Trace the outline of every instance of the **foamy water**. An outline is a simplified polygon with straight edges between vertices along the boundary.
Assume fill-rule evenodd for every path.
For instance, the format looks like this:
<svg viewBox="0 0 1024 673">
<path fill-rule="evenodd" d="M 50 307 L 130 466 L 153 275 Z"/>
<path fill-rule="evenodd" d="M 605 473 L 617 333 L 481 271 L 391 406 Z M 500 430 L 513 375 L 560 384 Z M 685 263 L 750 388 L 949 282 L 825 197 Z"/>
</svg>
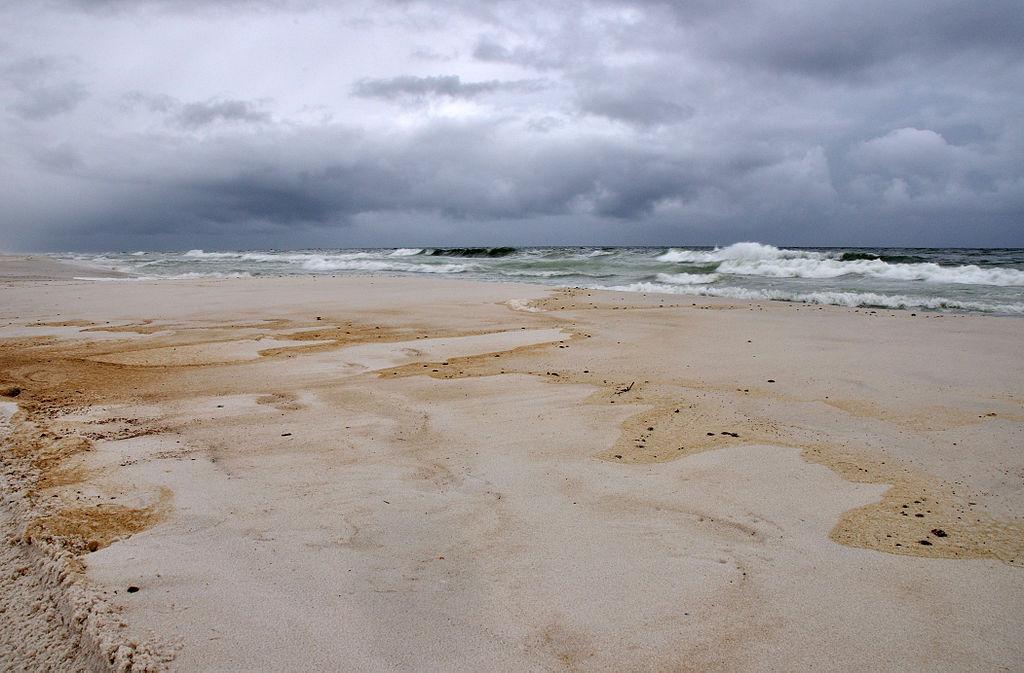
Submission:
<svg viewBox="0 0 1024 673">
<path fill-rule="evenodd" d="M 746 299 L 790 301 L 825 304 L 1024 315 L 1024 249 L 781 248 L 749 241 L 717 248 L 596 248 L 592 247 L 339 249 L 335 250 L 135 252 L 55 255 L 60 259 L 130 274 L 132 279 L 141 280 L 294 275 L 353 275 L 368 274 L 453 276 L 476 280 L 529 282 L 542 284 Z"/>
</svg>

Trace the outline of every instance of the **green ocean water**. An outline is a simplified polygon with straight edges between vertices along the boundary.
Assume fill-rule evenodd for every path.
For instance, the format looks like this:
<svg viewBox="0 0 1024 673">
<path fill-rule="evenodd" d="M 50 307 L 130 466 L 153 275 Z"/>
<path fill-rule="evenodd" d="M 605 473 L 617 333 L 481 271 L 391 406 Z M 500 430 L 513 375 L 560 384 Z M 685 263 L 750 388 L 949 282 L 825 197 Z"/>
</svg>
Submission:
<svg viewBox="0 0 1024 673">
<path fill-rule="evenodd" d="M 848 248 L 783 248 L 757 243 L 738 243 L 721 247 L 550 247 L 349 249 L 149 252 L 133 251 L 96 254 L 65 253 L 55 257 L 94 267 L 120 271 L 140 280 L 295 275 L 340 275 L 381 274 L 411 276 L 444 276 L 487 281 L 509 281 L 618 290 L 871 307 L 1024 315 L 1024 249 Z"/>
</svg>

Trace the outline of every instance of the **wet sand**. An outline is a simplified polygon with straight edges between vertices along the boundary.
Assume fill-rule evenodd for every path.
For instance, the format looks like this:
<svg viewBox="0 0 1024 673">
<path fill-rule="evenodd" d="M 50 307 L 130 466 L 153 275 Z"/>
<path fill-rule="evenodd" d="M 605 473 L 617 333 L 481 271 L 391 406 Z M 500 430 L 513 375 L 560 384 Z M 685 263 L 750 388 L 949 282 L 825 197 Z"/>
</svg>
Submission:
<svg viewBox="0 0 1024 673">
<path fill-rule="evenodd" d="M 20 268 L 0 275 L 0 391 L 11 415 L 3 445 L 4 587 L 19 598 L 0 609 L 0 659 L 6 667 L 59 670 L 732 670 L 1020 670 L 1024 665 L 1024 357 L 1024 323 L 1018 319 L 732 301 L 408 278 L 296 278 L 145 282 L 76 282 L 76 273 Z"/>
</svg>

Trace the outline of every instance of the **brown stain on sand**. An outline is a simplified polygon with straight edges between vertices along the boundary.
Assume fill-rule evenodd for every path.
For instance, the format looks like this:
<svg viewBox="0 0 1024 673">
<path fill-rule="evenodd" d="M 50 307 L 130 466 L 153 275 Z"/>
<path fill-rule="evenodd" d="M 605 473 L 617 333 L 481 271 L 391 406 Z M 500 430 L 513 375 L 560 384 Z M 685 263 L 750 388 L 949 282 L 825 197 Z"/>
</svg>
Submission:
<svg viewBox="0 0 1024 673">
<path fill-rule="evenodd" d="M 154 504 L 143 507 L 133 507 L 104 503 L 89 507 L 74 507 L 61 509 L 51 514 L 35 518 L 27 526 L 24 535 L 27 541 L 35 539 L 49 541 L 59 541 L 67 548 L 80 552 L 99 550 L 117 541 L 146 530 L 161 520 L 170 508 L 171 494 L 168 489 L 162 489 L 158 499 Z"/>
<path fill-rule="evenodd" d="M 280 411 L 297 411 L 306 407 L 299 400 L 298 396 L 292 393 L 282 392 L 276 393 L 269 393 L 257 396 L 255 400 L 256 404 L 270 406 Z"/>
<path fill-rule="evenodd" d="M 666 383 L 620 380 L 594 366 L 585 370 L 557 366 L 559 350 L 579 346 L 590 334 L 561 316 L 539 313 L 519 317 L 532 324 L 554 324 L 572 333 L 566 340 L 435 362 L 419 362 L 378 372 L 381 378 L 424 375 L 439 379 L 516 374 L 538 376 L 549 382 L 586 384 L 596 387 L 587 404 L 641 407 L 623 421 L 615 444 L 597 455 L 600 460 L 631 464 L 665 463 L 703 451 L 741 444 L 763 444 L 801 447 L 805 459 L 828 467 L 852 482 L 892 485 L 879 501 L 844 513 L 830 537 L 842 544 L 890 553 L 937 558 L 994 558 L 1016 566 L 1024 555 L 1024 523 L 999 520 L 987 514 L 968 493 L 926 476 L 870 458 L 869 448 L 854 453 L 833 442 L 808 442 L 766 416 L 756 417 L 740 413 L 729 388 L 695 381 Z M 67 463 L 68 458 L 92 449 L 90 434 L 59 429 L 55 419 L 65 413 L 95 405 L 125 402 L 158 402 L 188 396 L 192 390 L 173 387 L 185 365 L 143 367 L 91 360 L 91 356 L 168 346 L 213 343 L 236 338 L 231 329 L 291 330 L 274 338 L 331 343 L 263 351 L 263 358 L 294 357 L 304 352 L 336 349 L 350 345 L 478 334 L 484 330 L 456 333 L 409 324 L 399 327 L 338 322 L 303 326 L 299 323 L 276 319 L 252 323 L 178 327 L 146 321 L 130 325 L 89 327 L 98 330 L 172 334 L 151 339 L 76 343 L 44 337 L 0 341 L 0 384 L 21 387 L 20 411 L 2 450 L 15 458 L 29 460 L 39 475 L 30 492 L 78 483 L 91 475 Z M 80 542 L 90 535 L 103 544 L 144 529 L 158 520 L 164 506 L 137 508 L 105 505 L 48 512 L 34 523 L 38 532 Z M 585 291 L 563 291 L 533 304 L 545 311 L 592 309 L 623 310 L 663 308 L 659 305 L 583 305 Z M 850 401 L 837 401 L 830 406 L 842 412 L 879 417 L 879 408 Z M 131 436 L 168 430 L 157 426 L 129 427 L 113 434 Z M 295 397 L 272 396 L 260 401 L 275 406 L 296 404 Z"/>
<path fill-rule="evenodd" d="M 428 339 L 473 336 L 490 333 L 489 330 L 464 330 L 460 331 L 439 329 L 416 325 L 380 325 L 352 322 L 333 324 L 326 324 L 318 327 L 275 336 L 279 341 L 316 342 L 314 343 L 261 350 L 260 355 L 266 357 L 294 357 L 301 354 L 326 352 L 352 346 L 373 343 L 390 343 Z"/>
<path fill-rule="evenodd" d="M 988 412 L 979 414 L 965 409 L 943 406 L 918 407 L 907 410 L 895 409 L 870 400 L 850 399 L 829 399 L 822 402 L 828 406 L 853 416 L 865 418 L 872 418 L 918 431 L 933 431 L 972 426 L 1000 417 L 999 414 Z M 1020 422 L 1024 421 L 1024 415 L 1003 413 L 1001 417 L 1005 420 Z"/>
<path fill-rule="evenodd" d="M 421 325 L 386 326 L 349 321 L 343 322 L 311 321 L 304 323 L 276 318 L 242 323 L 176 324 L 147 320 L 112 326 L 77 320 L 38 324 L 85 327 L 82 331 L 127 332 L 148 335 L 145 339 L 69 341 L 50 336 L 0 339 L 0 387 L 8 391 L 17 390 L 18 411 L 12 419 L 12 428 L 0 447 L 0 458 L 30 469 L 19 469 L 28 495 L 49 516 L 56 505 L 39 493 L 84 482 L 96 475 L 70 459 L 92 450 L 94 440 L 116 440 L 174 431 L 171 427 L 149 420 L 133 418 L 105 418 L 99 421 L 68 422 L 66 415 L 96 407 L 126 404 L 158 404 L 204 392 L 202 378 L 195 373 L 223 366 L 214 362 L 197 365 L 175 361 L 130 363 L 102 361 L 105 356 L 150 352 L 156 349 L 187 348 L 238 340 L 237 329 L 256 329 L 276 338 L 298 342 L 329 339 L 331 343 L 306 346 L 307 352 L 339 349 L 350 345 L 481 334 L 486 330 L 457 331 L 425 328 Z M 80 512 L 79 518 L 94 515 L 113 520 L 145 522 L 153 519 L 143 512 L 135 516 L 112 505 Z M 302 408 L 297 396 L 287 391 L 260 396 L 258 402 L 283 410 Z M 241 364 L 245 366 L 278 357 L 292 356 L 291 349 L 268 349 L 259 359 Z M 51 521 L 78 521 L 74 516 L 63 515 Z M 272 334 L 274 329 L 288 330 L 285 334 Z"/>
<path fill-rule="evenodd" d="M 647 407 L 623 420 L 614 445 L 596 455 L 603 461 L 626 464 L 652 464 L 669 462 L 704 451 L 746 444 L 758 444 L 800 448 L 803 459 L 825 466 L 851 482 L 890 485 L 879 501 L 845 512 L 829 534 L 839 544 L 893 554 L 944 559 L 996 559 L 1013 566 L 1024 563 L 1024 521 L 999 519 L 988 514 L 964 488 L 956 488 L 938 479 L 870 457 L 874 452 L 865 446 L 858 454 L 835 442 L 811 442 L 769 417 L 744 415 L 727 397 L 740 394 L 781 400 L 785 397 L 776 391 L 757 389 L 735 391 L 729 386 L 677 381 L 670 385 L 620 381 L 592 368 L 586 373 L 549 364 L 560 346 L 587 337 L 585 328 L 561 325 L 573 335 L 567 340 L 427 363 L 415 363 L 378 372 L 380 377 L 427 376 L 440 380 L 511 374 L 539 376 L 548 382 L 586 384 L 599 388 L 586 403 L 636 405 Z M 828 405 L 841 412 L 867 415 L 922 431 L 973 424 L 987 417 L 943 407 L 918 410 L 910 414 L 883 410 L 877 404 L 838 400 Z M 562 290 L 547 300 L 534 301 L 529 305 L 546 311 L 579 310 L 581 290 Z M 694 398 L 697 392 L 713 396 L 711 403 Z M 545 355 L 550 362 L 542 368 L 536 360 Z M 609 308 L 595 304 L 586 308 Z"/>
<path fill-rule="evenodd" d="M 830 532 L 830 539 L 844 545 L 896 554 L 932 558 L 961 559 L 994 559 L 1016 567 L 1024 563 L 1024 521 L 999 519 L 988 514 L 968 491 L 900 466 L 863 457 L 826 445 L 807 445 L 802 447 L 804 459 L 829 467 L 850 482 L 891 485 L 879 501 L 845 512 Z"/>
<path fill-rule="evenodd" d="M 94 326 L 96 323 L 86 320 L 68 320 L 64 321 L 52 321 L 31 323 L 27 326 L 34 327 L 73 327 L 88 328 Z"/>
<path fill-rule="evenodd" d="M 15 458 L 28 461 L 40 473 L 35 487 L 39 489 L 48 487 L 52 485 L 74 483 L 74 477 L 70 472 L 63 469 L 63 463 L 69 458 L 92 450 L 92 442 L 87 438 L 76 434 L 60 435 L 50 431 L 45 423 L 31 422 L 23 412 L 19 412 L 12 420 L 13 428 L 4 441 L 6 451 Z"/>
</svg>

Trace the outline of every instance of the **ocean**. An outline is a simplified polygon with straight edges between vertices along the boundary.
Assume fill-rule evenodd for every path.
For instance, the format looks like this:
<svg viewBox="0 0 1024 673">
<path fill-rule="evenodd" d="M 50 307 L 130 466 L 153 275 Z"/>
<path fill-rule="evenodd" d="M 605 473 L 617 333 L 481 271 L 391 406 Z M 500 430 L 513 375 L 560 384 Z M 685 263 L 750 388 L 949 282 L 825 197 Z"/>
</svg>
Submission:
<svg viewBox="0 0 1024 673">
<path fill-rule="evenodd" d="M 52 256 L 75 263 L 130 274 L 130 280 L 306 275 L 362 275 L 366 274 L 447 276 L 486 281 L 509 281 L 615 290 L 866 307 L 981 313 L 1024 316 L 1024 249 L 848 248 L 783 248 L 745 241 L 722 247 L 579 247 L 343 249 L 151 252 L 141 251 L 94 254 L 64 253 Z"/>
</svg>

